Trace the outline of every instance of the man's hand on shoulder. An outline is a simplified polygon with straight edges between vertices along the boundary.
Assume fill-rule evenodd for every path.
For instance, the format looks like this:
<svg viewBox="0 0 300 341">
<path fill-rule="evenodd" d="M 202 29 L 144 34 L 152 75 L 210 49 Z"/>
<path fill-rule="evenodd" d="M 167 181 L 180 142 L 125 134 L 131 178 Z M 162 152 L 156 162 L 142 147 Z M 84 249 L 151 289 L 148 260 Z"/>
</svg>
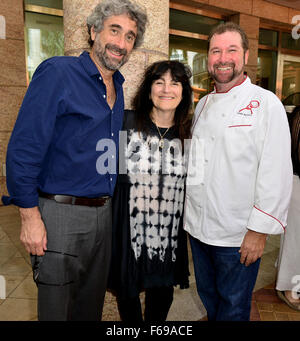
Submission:
<svg viewBox="0 0 300 341">
<path fill-rule="evenodd" d="M 33 255 L 37 255 L 40 256 L 44 255 L 47 248 L 47 242 L 46 229 L 41 217 L 38 207 L 31 208 L 19 208 L 21 219 L 21 230 L 20 239 L 24 246 L 27 251 Z"/>
<path fill-rule="evenodd" d="M 253 263 L 259 258 L 262 256 L 266 242 L 267 234 L 261 233 L 252 230 L 248 230 L 244 237 L 241 247 L 239 251 L 241 255 L 240 262 L 245 265 L 248 266 Z"/>
</svg>

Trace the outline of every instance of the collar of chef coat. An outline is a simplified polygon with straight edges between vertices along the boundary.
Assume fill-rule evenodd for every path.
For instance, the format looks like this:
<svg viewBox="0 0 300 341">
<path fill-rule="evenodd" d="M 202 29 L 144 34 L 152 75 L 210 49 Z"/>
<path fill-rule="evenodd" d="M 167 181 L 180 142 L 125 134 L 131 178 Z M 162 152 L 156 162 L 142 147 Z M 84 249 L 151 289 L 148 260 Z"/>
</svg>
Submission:
<svg viewBox="0 0 300 341">
<path fill-rule="evenodd" d="M 229 95 L 227 94 L 234 95 L 232 94 L 237 94 L 242 90 L 245 88 L 247 88 L 251 83 L 251 81 L 249 77 L 248 76 L 244 76 L 243 82 L 236 84 L 228 90 L 224 92 L 218 92 L 215 86 L 214 89 L 210 94 L 215 95 L 217 96 L 215 97 L 221 97 Z"/>
</svg>

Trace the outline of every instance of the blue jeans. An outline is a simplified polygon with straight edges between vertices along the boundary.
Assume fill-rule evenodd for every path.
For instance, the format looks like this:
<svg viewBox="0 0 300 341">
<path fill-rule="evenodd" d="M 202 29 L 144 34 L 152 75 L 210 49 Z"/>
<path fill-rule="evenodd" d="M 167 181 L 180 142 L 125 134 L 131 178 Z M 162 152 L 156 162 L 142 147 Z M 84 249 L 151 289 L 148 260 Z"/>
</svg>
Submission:
<svg viewBox="0 0 300 341">
<path fill-rule="evenodd" d="M 207 311 L 208 320 L 217 321 L 249 321 L 250 317 L 252 292 L 256 281 L 260 262 L 260 259 L 253 263 L 247 267 L 240 263 L 240 258 L 239 247 L 223 247 L 208 245 L 190 236 L 190 242 L 192 251 L 197 289 L 199 295 Z"/>
</svg>

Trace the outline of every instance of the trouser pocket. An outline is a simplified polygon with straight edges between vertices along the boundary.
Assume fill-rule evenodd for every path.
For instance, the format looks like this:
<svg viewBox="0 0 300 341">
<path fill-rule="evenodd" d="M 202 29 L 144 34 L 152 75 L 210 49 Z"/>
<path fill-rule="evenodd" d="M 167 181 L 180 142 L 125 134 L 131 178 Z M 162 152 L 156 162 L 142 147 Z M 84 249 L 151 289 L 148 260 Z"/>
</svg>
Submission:
<svg viewBox="0 0 300 341">
<path fill-rule="evenodd" d="M 73 254 L 50 250 L 46 250 L 45 255 L 41 256 L 31 255 L 31 259 L 33 274 L 33 278 L 36 284 L 41 284 L 58 286 L 62 286 L 70 284 L 76 281 L 78 277 L 78 256 Z"/>
</svg>

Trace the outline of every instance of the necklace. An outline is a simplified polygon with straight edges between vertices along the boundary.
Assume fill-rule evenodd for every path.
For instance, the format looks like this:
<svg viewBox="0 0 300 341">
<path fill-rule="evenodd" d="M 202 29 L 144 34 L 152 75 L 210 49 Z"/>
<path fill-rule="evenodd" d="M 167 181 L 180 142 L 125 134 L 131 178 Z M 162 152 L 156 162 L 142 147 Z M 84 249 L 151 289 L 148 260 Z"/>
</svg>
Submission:
<svg viewBox="0 0 300 341">
<path fill-rule="evenodd" d="M 156 124 L 157 123 L 154 123 L 156 127 L 160 137 L 159 144 L 159 148 L 162 149 L 163 149 L 164 145 L 164 137 L 170 128 L 171 127 L 167 128 L 167 129 L 162 135 L 160 131 L 160 130 Z"/>
</svg>

